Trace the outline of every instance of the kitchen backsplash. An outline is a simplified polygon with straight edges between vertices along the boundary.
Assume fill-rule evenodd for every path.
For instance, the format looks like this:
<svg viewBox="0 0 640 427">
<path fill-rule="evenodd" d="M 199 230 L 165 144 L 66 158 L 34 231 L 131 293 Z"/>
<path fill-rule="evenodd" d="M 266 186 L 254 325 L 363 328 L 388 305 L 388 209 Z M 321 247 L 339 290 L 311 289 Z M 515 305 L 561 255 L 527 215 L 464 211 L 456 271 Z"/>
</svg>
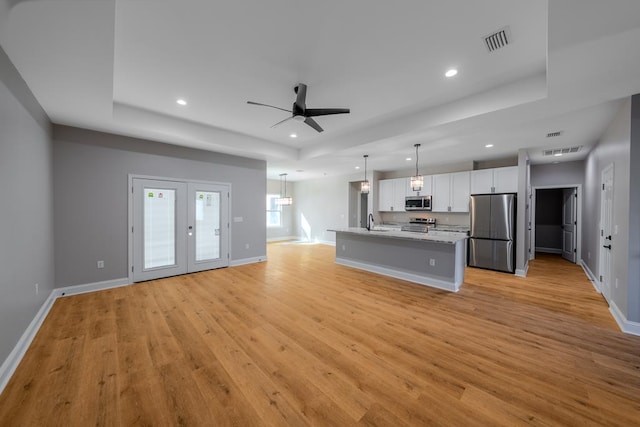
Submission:
<svg viewBox="0 0 640 427">
<path fill-rule="evenodd" d="M 470 222 L 470 217 L 468 213 L 443 213 L 421 212 L 379 212 L 382 219 L 382 223 L 408 223 L 411 218 L 436 218 L 437 224 L 442 225 L 462 225 L 469 226 Z"/>
</svg>

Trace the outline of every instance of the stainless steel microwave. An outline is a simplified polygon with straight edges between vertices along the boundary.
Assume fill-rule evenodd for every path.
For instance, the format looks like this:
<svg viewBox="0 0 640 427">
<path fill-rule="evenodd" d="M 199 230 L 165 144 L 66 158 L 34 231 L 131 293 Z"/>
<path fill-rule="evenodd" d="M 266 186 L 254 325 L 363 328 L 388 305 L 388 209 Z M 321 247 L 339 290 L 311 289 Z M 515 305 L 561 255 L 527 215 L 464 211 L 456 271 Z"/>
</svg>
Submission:
<svg viewBox="0 0 640 427">
<path fill-rule="evenodd" d="M 429 196 L 409 196 L 405 198 L 405 211 L 432 211 L 432 206 L 431 202 L 432 198 L 429 194 Z"/>
</svg>

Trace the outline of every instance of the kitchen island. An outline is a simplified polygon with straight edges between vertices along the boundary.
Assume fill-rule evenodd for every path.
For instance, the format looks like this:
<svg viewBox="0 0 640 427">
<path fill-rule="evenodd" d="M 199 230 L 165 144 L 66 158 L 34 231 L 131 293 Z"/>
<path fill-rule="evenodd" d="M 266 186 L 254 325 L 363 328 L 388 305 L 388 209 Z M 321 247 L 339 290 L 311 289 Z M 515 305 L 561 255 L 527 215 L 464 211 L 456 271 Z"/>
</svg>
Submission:
<svg viewBox="0 0 640 427">
<path fill-rule="evenodd" d="M 460 233 L 422 233 L 388 230 L 368 230 L 364 228 L 329 229 L 336 233 L 336 263 L 404 280 L 450 291 L 457 292 L 464 279 L 466 237 Z"/>
</svg>

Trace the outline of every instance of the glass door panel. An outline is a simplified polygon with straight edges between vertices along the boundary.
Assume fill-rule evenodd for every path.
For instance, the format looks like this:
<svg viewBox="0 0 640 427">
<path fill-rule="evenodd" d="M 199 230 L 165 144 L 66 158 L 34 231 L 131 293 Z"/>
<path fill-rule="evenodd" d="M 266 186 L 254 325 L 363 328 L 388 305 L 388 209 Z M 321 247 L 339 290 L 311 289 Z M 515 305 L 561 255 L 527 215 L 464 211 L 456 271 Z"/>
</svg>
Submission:
<svg viewBox="0 0 640 427">
<path fill-rule="evenodd" d="M 189 224 L 188 261 L 188 271 L 192 272 L 228 266 L 229 261 L 228 246 L 229 223 L 228 219 L 229 201 L 229 186 L 220 184 L 196 183 L 188 183 L 189 198 L 188 217 Z"/>
<path fill-rule="evenodd" d="M 133 225 L 131 230 L 133 237 L 133 264 L 132 268 L 133 278 L 135 282 L 182 274 L 187 272 L 186 219 L 186 195 L 187 187 L 186 183 L 169 181 L 141 179 L 133 179 Z"/>
<path fill-rule="evenodd" d="M 220 258 L 220 192 L 195 191 L 195 262 L 217 259 Z"/>
<path fill-rule="evenodd" d="M 159 267 L 176 265 L 176 192 L 172 189 L 150 188 L 145 187 L 143 191 L 144 197 L 144 205 L 143 209 L 144 213 L 144 244 L 143 248 L 144 256 L 144 270 Z"/>
</svg>

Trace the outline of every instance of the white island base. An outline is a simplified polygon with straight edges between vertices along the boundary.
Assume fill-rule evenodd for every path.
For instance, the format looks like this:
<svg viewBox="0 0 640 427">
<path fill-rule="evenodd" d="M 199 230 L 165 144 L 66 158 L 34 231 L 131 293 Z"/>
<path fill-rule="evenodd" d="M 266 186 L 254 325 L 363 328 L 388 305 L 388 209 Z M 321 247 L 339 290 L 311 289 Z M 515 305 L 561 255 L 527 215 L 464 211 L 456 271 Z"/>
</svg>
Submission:
<svg viewBox="0 0 640 427">
<path fill-rule="evenodd" d="M 450 291 L 457 292 L 464 280 L 465 260 L 465 237 L 428 236 L 428 234 L 394 231 L 370 231 L 358 228 L 331 230 L 336 232 L 336 263 L 420 284 Z"/>
</svg>

